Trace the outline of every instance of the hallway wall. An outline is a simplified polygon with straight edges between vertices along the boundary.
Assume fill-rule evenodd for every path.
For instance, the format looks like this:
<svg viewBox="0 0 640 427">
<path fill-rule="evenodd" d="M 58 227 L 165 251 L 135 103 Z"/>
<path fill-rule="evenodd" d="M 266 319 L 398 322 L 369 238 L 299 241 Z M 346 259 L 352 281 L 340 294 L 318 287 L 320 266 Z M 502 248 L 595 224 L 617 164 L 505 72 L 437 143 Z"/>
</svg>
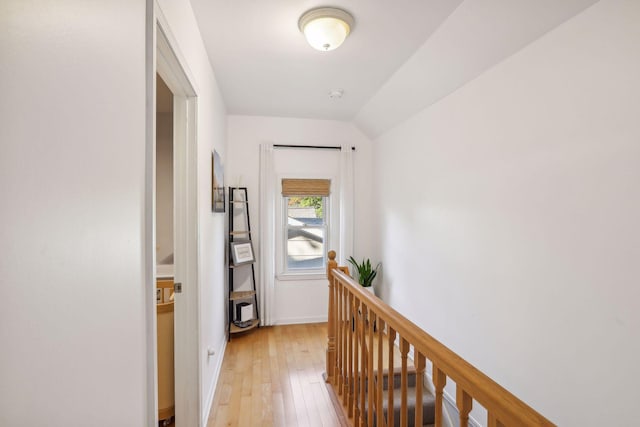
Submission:
<svg viewBox="0 0 640 427">
<path fill-rule="evenodd" d="M 384 299 L 408 317 L 558 425 L 636 425 L 640 350 L 640 286 L 640 226 L 640 167 L 640 79 L 640 4 L 631 0 L 600 1 L 434 105 L 409 118 L 375 140 L 376 185 L 382 193 L 396 196 L 376 199 L 382 223 L 380 248 L 384 265 Z"/>
<path fill-rule="evenodd" d="M 225 178 L 227 185 L 236 185 L 242 175 L 242 185 L 248 187 L 250 203 L 250 211 L 254 249 L 257 253 L 257 267 L 260 261 L 259 246 L 259 146 L 263 141 L 275 144 L 310 145 L 335 145 L 349 144 L 356 147 L 354 155 L 355 219 L 354 256 L 359 257 L 371 256 L 373 237 L 373 224 L 370 210 L 373 203 L 374 189 L 371 184 L 373 174 L 371 142 L 351 123 L 337 121 L 273 117 L 237 116 L 228 116 L 228 154 Z M 276 323 L 296 323 L 306 321 L 318 321 L 327 317 L 327 293 L 326 280 L 282 282 L 276 286 L 276 298 L 280 315 Z"/>
<path fill-rule="evenodd" d="M 0 277 L 3 308 L 0 314 L 0 426 L 102 426 L 115 408 L 120 426 L 140 427 L 147 423 L 146 389 L 145 282 L 143 267 L 144 239 L 145 145 L 145 1 L 124 0 L 103 2 L 4 0 L 0 4 L 1 99 L 0 154 Z"/>
<path fill-rule="evenodd" d="M 103 426 L 115 408 L 119 425 L 135 427 L 154 424 L 148 413 L 148 402 L 155 397 L 147 390 L 148 340 L 145 317 L 146 300 L 153 278 L 145 273 L 146 250 L 153 250 L 153 236 L 145 234 L 146 110 L 146 22 L 148 0 L 26 2 L 10 0 L 0 2 L 1 101 L 0 152 L 0 262 L 2 299 L 5 305 L 0 315 L 0 425 L 23 426 L 48 425 L 81 426 Z M 199 410 L 193 418 L 206 420 L 225 344 L 224 327 L 224 215 L 211 213 L 211 150 L 224 153 L 226 144 L 225 109 L 188 0 L 158 0 L 198 92 L 198 140 L 199 320 L 200 401 L 188 403 Z M 207 357 L 209 347 L 216 353 Z"/>
</svg>

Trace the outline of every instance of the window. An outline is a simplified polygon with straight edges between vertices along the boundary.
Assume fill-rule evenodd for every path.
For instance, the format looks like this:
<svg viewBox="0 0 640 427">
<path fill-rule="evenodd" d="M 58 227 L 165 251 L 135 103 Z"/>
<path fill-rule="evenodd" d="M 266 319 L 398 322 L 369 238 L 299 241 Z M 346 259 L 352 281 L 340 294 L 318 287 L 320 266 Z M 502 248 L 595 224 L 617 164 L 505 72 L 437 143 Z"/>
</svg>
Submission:
<svg viewBox="0 0 640 427">
<path fill-rule="evenodd" d="M 313 179 L 282 179 L 283 188 L 283 229 L 284 233 L 283 246 L 284 273 L 324 273 L 326 268 L 327 238 L 329 234 L 329 193 L 330 181 Z"/>
<path fill-rule="evenodd" d="M 285 271 L 289 272 L 319 270 L 325 271 L 325 261 L 327 230 L 326 211 L 327 213 L 327 197 L 317 196 L 294 196 L 284 198 L 284 209 L 286 213 L 285 238 Z"/>
</svg>

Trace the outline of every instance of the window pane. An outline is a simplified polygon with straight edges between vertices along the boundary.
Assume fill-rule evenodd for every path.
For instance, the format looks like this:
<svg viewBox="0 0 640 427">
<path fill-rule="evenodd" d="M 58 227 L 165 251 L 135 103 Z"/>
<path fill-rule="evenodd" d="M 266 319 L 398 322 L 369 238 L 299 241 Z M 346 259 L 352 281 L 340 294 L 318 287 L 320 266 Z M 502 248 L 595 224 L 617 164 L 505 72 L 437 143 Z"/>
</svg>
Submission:
<svg viewBox="0 0 640 427">
<path fill-rule="evenodd" d="M 324 224 L 324 198 L 319 196 L 308 196 L 304 197 L 289 197 L 288 200 L 287 212 L 289 223 L 289 225 L 297 226 L 308 225 L 320 225 Z"/>
<path fill-rule="evenodd" d="M 288 228 L 287 239 L 287 254 L 286 261 L 288 270 L 303 269 L 322 269 L 325 267 L 324 262 L 324 252 L 325 231 L 323 228 L 305 227 L 299 228 Z"/>
</svg>

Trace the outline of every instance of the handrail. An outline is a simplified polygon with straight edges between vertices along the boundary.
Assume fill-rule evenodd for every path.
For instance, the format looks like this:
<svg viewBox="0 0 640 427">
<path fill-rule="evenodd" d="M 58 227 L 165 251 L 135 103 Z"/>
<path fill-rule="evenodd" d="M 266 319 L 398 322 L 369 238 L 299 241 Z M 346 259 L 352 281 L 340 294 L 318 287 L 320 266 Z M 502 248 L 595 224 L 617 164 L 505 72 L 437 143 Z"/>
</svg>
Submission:
<svg viewBox="0 0 640 427">
<path fill-rule="evenodd" d="M 378 329 L 386 327 L 387 332 L 379 331 L 380 337 L 386 333 L 399 334 L 403 359 L 411 346 L 414 350 L 414 357 L 419 373 L 424 369 L 424 357 L 433 363 L 433 379 L 436 392 L 436 405 L 441 404 L 442 392 L 448 376 L 456 383 L 457 404 L 460 411 L 461 425 L 466 425 L 468 414 L 471 409 L 472 399 L 481 404 L 489 413 L 488 426 L 554 426 L 551 422 L 454 352 L 381 300 L 368 292 L 348 275 L 348 269 L 336 266 L 335 251 L 330 251 L 328 264 L 329 294 L 329 308 L 327 366 L 328 382 L 341 383 L 343 388 L 339 392 L 350 390 L 348 373 L 340 371 L 345 367 L 336 358 L 336 353 L 347 352 L 349 340 L 361 341 L 363 355 L 373 352 L 373 340 L 367 342 L 367 331 L 372 339 L 374 327 L 370 327 L 366 319 L 375 320 L 379 323 Z M 362 315 L 366 317 L 357 328 L 349 325 Z M 436 425 L 442 422 L 441 409 L 436 408 Z M 380 422 L 381 415 L 378 419 L 378 425 L 385 425 Z M 421 407 L 417 412 L 422 418 Z M 361 375 L 368 377 L 366 371 Z M 340 338 L 336 342 L 336 333 Z M 382 393 L 381 384 L 378 393 Z"/>
</svg>

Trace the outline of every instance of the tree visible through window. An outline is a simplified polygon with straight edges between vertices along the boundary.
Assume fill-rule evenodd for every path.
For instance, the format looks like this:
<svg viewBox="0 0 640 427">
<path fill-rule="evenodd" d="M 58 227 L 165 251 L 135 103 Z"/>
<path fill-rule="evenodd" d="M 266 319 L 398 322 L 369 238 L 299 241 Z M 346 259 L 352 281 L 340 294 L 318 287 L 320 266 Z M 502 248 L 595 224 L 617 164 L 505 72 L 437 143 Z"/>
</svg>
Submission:
<svg viewBox="0 0 640 427">
<path fill-rule="evenodd" d="M 286 240 L 286 262 L 285 268 L 288 272 L 306 270 L 325 270 L 325 247 L 327 232 L 327 222 L 326 218 L 327 206 L 327 197 L 319 196 L 291 196 L 284 198 L 284 205 L 286 212 L 286 222 L 285 226 Z"/>
</svg>

